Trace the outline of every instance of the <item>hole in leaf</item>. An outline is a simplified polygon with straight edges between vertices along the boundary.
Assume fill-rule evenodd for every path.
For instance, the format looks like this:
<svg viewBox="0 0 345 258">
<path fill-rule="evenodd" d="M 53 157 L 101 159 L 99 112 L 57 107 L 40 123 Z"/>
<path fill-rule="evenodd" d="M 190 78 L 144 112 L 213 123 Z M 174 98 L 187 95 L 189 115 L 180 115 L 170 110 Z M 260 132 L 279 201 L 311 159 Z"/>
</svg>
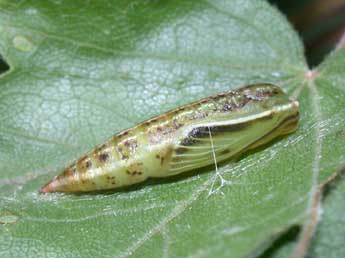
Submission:
<svg viewBox="0 0 345 258">
<path fill-rule="evenodd" d="M 297 240 L 299 232 L 300 232 L 300 227 L 296 225 L 294 226 L 293 226 L 284 233 L 274 241 L 273 241 L 272 245 L 261 254 L 258 258 L 272 258 L 277 256 L 281 256 L 279 254 L 287 253 L 291 253 L 292 250 Z"/>
<path fill-rule="evenodd" d="M 0 75 L 8 71 L 10 67 L 9 66 L 0 54 Z"/>
</svg>

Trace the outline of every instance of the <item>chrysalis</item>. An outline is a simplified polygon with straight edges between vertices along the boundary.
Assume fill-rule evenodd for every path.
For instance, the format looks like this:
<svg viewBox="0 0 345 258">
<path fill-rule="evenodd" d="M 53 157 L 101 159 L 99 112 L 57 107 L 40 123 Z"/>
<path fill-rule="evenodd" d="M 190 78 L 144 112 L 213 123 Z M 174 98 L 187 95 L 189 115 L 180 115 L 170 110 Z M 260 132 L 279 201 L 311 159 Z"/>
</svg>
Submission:
<svg viewBox="0 0 345 258">
<path fill-rule="evenodd" d="M 116 188 L 141 182 L 150 177 L 167 177 L 209 165 L 214 162 L 213 155 L 216 155 L 218 162 L 229 159 L 258 146 L 264 144 L 278 136 L 290 133 L 296 130 L 299 118 L 299 103 L 294 100 L 289 100 L 288 96 L 277 86 L 269 84 L 257 84 L 243 87 L 235 90 L 209 97 L 175 109 L 141 123 L 131 128 L 118 133 L 103 144 L 98 146 L 65 169 L 63 173 L 53 179 L 40 189 L 40 192 L 75 192 L 99 190 Z M 212 133 L 212 147 L 209 137 Z"/>
</svg>

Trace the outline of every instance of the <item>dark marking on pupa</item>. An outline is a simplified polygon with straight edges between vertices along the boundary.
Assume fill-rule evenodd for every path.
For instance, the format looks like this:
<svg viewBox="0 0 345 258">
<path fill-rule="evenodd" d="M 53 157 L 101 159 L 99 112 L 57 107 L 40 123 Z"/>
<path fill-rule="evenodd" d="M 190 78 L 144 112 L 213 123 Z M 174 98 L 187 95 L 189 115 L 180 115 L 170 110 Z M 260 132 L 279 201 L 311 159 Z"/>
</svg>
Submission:
<svg viewBox="0 0 345 258">
<path fill-rule="evenodd" d="M 92 164 L 91 160 L 87 160 L 85 163 L 85 166 L 87 169 L 91 167 L 92 165 Z"/>
<path fill-rule="evenodd" d="M 164 162 L 165 159 L 163 155 L 162 156 L 158 154 L 157 153 L 156 158 L 160 160 L 160 165 L 163 166 Z"/>
<path fill-rule="evenodd" d="M 102 153 L 99 155 L 99 159 L 101 162 L 105 162 L 109 160 L 110 156 L 108 153 Z"/>
<path fill-rule="evenodd" d="M 143 173 L 140 171 L 135 171 L 137 170 L 132 171 L 130 170 L 126 170 L 126 174 L 133 176 L 137 175 L 141 175 Z"/>
<path fill-rule="evenodd" d="M 226 150 L 222 150 L 220 153 L 220 155 L 225 155 L 230 153 L 231 152 L 230 149 L 224 149 Z"/>
</svg>

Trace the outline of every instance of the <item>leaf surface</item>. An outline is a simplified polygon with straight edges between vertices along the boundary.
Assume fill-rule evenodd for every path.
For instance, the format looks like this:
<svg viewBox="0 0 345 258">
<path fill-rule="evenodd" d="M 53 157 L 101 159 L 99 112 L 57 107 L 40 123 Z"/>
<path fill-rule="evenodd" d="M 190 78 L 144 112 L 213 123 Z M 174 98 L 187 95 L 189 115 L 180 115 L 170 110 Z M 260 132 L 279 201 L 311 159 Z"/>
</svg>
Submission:
<svg viewBox="0 0 345 258">
<path fill-rule="evenodd" d="M 0 77 L 0 229 L 0 257 L 240 257 L 259 254 L 280 234 L 292 225 L 304 223 L 310 212 L 310 204 L 319 178 L 326 178 L 344 161 L 344 157 L 334 157 L 331 147 L 324 147 L 342 124 L 333 125 L 333 121 L 341 121 L 342 113 L 331 110 L 329 118 L 323 96 L 329 90 L 342 92 L 340 82 L 320 88 L 309 79 L 301 44 L 296 34 L 280 14 L 263 1 L 90 1 L 0 1 L 0 51 L 12 69 Z M 71 161 L 117 132 L 152 116 L 197 99 L 244 85 L 259 82 L 279 83 L 290 95 L 296 95 L 301 105 L 301 123 L 297 132 L 246 155 L 241 160 L 219 166 L 220 171 L 228 183 L 217 192 L 209 195 L 214 181 L 219 182 L 212 166 L 184 176 L 152 181 L 124 190 L 105 193 L 75 195 L 63 194 L 38 194 L 37 190 Z M 344 137 L 336 144 L 340 154 Z M 334 106 L 342 104 L 341 99 L 334 100 Z M 322 128 L 324 120 L 334 117 Z M 324 67 L 325 76 L 330 73 Z"/>
</svg>

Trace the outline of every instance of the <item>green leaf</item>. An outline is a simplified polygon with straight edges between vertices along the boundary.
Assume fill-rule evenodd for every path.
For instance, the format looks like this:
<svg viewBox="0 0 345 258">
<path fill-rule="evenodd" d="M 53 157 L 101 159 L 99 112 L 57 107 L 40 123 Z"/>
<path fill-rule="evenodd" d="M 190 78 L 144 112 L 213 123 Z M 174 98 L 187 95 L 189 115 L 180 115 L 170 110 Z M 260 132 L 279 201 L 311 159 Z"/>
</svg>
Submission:
<svg viewBox="0 0 345 258">
<path fill-rule="evenodd" d="M 340 80 L 319 89 L 317 82 L 322 76 L 309 76 L 300 41 L 285 19 L 265 2 L 251 0 L 205 1 L 48 1 L 4 1 L 0 2 L 0 52 L 10 65 L 10 71 L 0 77 L 0 243 L 0 257 L 187 257 L 240 257 L 259 254 L 280 234 L 292 225 L 307 222 L 311 212 L 310 205 L 314 197 L 319 178 L 327 178 L 344 160 L 344 156 L 333 156 L 332 144 L 337 147 L 337 154 L 343 153 L 344 138 L 333 140 L 332 135 L 343 127 L 342 112 L 328 109 L 329 99 L 335 91 L 342 92 Z M 297 132 L 246 155 L 240 161 L 223 164 L 220 168 L 223 177 L 230 182 L 216 194 L 208 195 L 213 181 L 217 179 L 212 167 L 189 174 L 163 180 L 152 180 L 129 189 L 104 193 L 75 195 L 69 194 L 38 194 L 39 187 L 79 156 L 118 131 L 169 109 L 212 94 L 255 82 L 271 82 L 281 85 L 288 92 L 297 96 L 301 105 L 301 123 Z M 319 71 L 325 75 L 331 74 L 326 67 Z M 334 108 L 343 102 L 333 98 Z"/>
<path fill-rule="evenodd" d="M 324 92 L 322 94 L 328 97 L 323 100 L 324 106 L 325 121 L 327 130 L 332 132 L 327 132 L 328 137 L 326 137 L 325 146 L 323 153 L 323 170 L 332 170 L 339 175 L 330 186 L 327 190 L 322 211 L 322 220 L 314 238 L 309 252 L 307 257 L 313 258 L 324 257 L 330 257 L 339 258 L 345 256 L 344 242 L 345 230 L 343 214 L 345 207 L 345 184 L 343 175 L 344 173 L 344 165 L 336 172 L 335 162 L 330 162 L 329 158 L 338 159 L 344 161 L 345 157 L 345 148 L 344 144 L 345 138 L 345 126 L 344 105 L 345 89 L 344 85 L 345 75 L 345 50 L 344 48 L 327 59 L 320 69 L 320 75 L 318 80 L 316 80 L 320 89 Z"/>
<path fill-rule="evenodd" d="M 319 182 L 324 183 L 328 180 L 332 179 L 331 184 L 323 187 L 326 189 L 321 211 L 320 224 L 312 241 L 312 244 L 306 257 L 310 258 L 319 257 L 344 257 L 345 249 L 343 248 L 345 227 L 343 221 L 344 200 L 345 196 L 344 189 L 343 174 L 344 170 L 345 150 L 344 142 L 345 138 L 345 122 L 344 109 L 345 103 L 344 99 L 345 95 L 345 89 L 344 85 L 345 77 L 345 49 L 333 53 L 330 57 L 329 56 L 321 66 L 314 70 L 311 85 L 315 87 L 317 91 L 319 102 L 320 131 L 322 144 L 320 151 L 320 169 Z M 270 254 L 263 257 L 288 257 L 297 240 L 291 241 L 284 239 L 284 244 L 275 245 Z M 333 171 L 335 173 L 329 178 L 329 171 Z"/>
<path fill-rule="evenodd" d="M 323 64 L 308 75 L 311 75 L 309 84 L 313 89 L 313 98 L 318 107 L 315 112 L 318 113 L 320 141 L 319 155 L 320 159 L 315 165 L 319 166 L 320 173 L 318 180 L 321 185 L 328 181 L 332 184 L 327 184 L 322 187 L 325 196 L 319 212 L 320 227 L 316 229 L 316 233 L 312 240 L 312 244 L 306 257 L 310 258 L 321 257 L 344 257 L 345 252 L 343 247 L 345 227 L 342 222 L 343 221 L 344 199 L 345 198 L 343 177 L 345 154 L 345 126 L 344 105 L 345 89 L 343 85 L 345 78 L 345 49 L 333 53 Z M 292 231 L 288 235 L 284 236 L 271 247 L 261 258 L 285 258 L 289 257 L 298 240 L 296 230 Z M 329 172 L 334 172 L 331 176 Z"/>
<path fill-rule="evenodd" d="M 338 181 L 337 184 L 332 187 L 336 188 L 330 190 L 329 194 L 325 198 L 323 208 L 322 220 L 314 238 L 313 239 L 311 247 L 307 256 L 309 258 L 330 257 L 339 258 L 345 256 L 345 249 L 343 248 L 345 237 L 345 228 L 344 223 L 343 212 L 345 208 L 344 202 L 345 196 L 345 184 L 344 180 Z"/>
</svg>

